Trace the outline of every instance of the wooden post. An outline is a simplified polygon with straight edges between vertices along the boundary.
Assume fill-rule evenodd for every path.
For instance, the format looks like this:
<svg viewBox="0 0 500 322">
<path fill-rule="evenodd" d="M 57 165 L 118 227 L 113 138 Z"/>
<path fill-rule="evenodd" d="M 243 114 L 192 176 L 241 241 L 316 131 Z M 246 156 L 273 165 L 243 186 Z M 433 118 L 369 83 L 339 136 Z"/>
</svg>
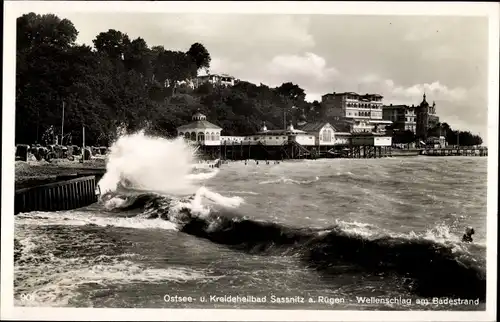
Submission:
<svg viewBox="0 0 500 322">
<path fill-rule="evenodd" d="M 64 131 L 64 117 L 65 107 L 65 103 L 63 100 L 62 105 L 62 112 L 61 135 L 61 140 L 60 144 L 61 146 L 63 145 Z"/>
<path fill-rule="evenodd" d="M 85 149 L 85 126 L 82 126 L 82 164 L 85 160 L 85 151 L 84 153 Z"/>
</svg>

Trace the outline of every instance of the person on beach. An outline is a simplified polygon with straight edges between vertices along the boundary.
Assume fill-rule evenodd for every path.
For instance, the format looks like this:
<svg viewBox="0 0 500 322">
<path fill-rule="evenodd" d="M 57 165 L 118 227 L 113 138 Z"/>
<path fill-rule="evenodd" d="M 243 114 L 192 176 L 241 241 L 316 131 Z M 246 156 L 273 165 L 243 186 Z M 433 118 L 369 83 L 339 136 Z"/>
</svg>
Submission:
<svg viewBox="0 0 500 322">
<path fill-rule="evenodd" d="M 472 227 L 468 227 L 465 232 L 465 233 L 462 238 L 462 242 L 466 242 L 469 243 L 473 242 L 473 240 L 472 236 L 475 232 L 473 228 Z"/>
</svg>

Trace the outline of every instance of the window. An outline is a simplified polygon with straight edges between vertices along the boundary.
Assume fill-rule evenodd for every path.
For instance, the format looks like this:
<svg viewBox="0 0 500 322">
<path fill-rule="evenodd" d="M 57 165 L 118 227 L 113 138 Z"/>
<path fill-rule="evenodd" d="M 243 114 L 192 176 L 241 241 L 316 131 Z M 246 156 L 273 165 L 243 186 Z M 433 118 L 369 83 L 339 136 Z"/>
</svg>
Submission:
<svg viewBox="0 0 500 322">
<path fill-rule="evenodd" d="M 198 135 L 198 141 L 201 142 L 205 141 L 205 134 L 203 132 L 199 132 Z"/>
<path fill-rule="evenodd" d="M 325 129 L 322 134 L 323 134 L 322 136 L 322 140 L 326 142 L 330 142 L 331 140 L 331 134 L 332 134 L 330 130 L 329 129 Z"/>
<path fill-rule="evenodd" d="M 191 132 L 190 138 L 192 141 L 196 141 L 197 139 L 196 133 L 195 132 Z"/>
<path fill-rule="evenodd" d="M 190 139 L 190 133 L 186 132 L 184 135 L 185 139 L 188 140 Z"/>
<path fill-rule="evenodd" d="M 218 133 L 216 133 L 216 140 L 219 140 L 220 138 L 220 134 Z"/>
<path fill-rule="evenodd" d="M 179 135 L 177 136 L 184 136 L 184 133 L 183 132 L 179 132 Z"/>
</svg>

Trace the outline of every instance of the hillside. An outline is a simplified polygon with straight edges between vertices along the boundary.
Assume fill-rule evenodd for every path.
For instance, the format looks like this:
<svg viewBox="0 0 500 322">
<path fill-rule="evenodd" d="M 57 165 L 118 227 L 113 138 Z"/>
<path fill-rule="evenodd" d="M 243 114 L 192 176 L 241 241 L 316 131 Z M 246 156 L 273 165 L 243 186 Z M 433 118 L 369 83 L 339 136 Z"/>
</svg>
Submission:
<svg viewBox="0 0 500 322">
<path fill-rule="evenodd" d="M 176 127 L 190 121 L 193 113 L 198 110 L 207 115 L 208 119 L 223 128 L 223 135 L 242 135 L 251 133 L 258 129 L 264 120 L 269 130 L 283 126 L 283 114 L 287 113 L 287 120 L 296 120 L 303 115 L 309 122 L 319 120 L 330 121 L 324 107 L 317 101 L 310 103 L 305 101 L 305 92 L 299 85 L 287 82 L 276 88 L 241 81 L 229 88 L 217 87 L 206 84 L 194 89 L 174 84 L 195 78 L 200 70 L 209 70 L 211 59 L 209 51 L 200 43 L 193 43 L 186 52 L 169 50 L 161 46 L 149 46 L 143 38 L 130 39 L 127 34 L 113 29 L 99 33 L 93 40 L 93 47 L 76 44 L 78 32 L 71 21 L 49 14 L 41 15 L 30 13 L 17 18 L 16 103 L 16 143 L 52 143 L 61 132 L 62 115 L 64 110 L 64 144 L 81 144 L 84 126 L 86 145 L 109 145 L 122 127 L 130 131 L 144 129 L 150 133 L 163 136 L 175 135 Z M 396 141 L 411 141 L 415 139 L 410 133 L 395 133 Z M 467 132 L 460 132 L 460 142 L 478 142 Z M 453 140 L 458 133 L 446 125 L 449 138 Z"/>
<path fill-rule="evenodd" d="M 189 121 L 193 112 L 199 110 L 207 115 L 210 120 L 224 128 L 224 135 L 237 135 L 251 133 L 265 121 L 270 129 L 282 125 L 283 111 L 296 116 L 304 111 L 311 117 L 319 116 L 319 103 L 308 103 L 304 101 L 305 93 L 297 84 L 285 83 L 277 89 L 242 81 L 232 88 L 220 88 L 205 84 L 194 90 L 185 86 L 173 86 L 179 81 L 195 78 L 199 70 L 210 68 L 211 55 L 201 43 L 195 43 L 185 52 L 171 51 L 161 46 L 150 46 L 141 38 L 130 40 L 127 34 L 114 30 L 99 33 L 93 41 L 93 48 L 75 43 L 78 33 L 71 21 L 50 14 L 42 15 L 31 13 L 17 19 L 16 132 L 16 143 L 43 143 L 61 132 L 62 109 L 64 103 L 64 122 L 65 143 L 81 142 L 82 127 L 85 126 L 87 145 L 107 145 L 119 127 L 124 127 L 131 131 L 144 128 L 153 133 L 161 135 L 175 135 L 176 127 Z M 315 116 L 311 114 L 312 106 L 316 106 Z"/>
</svg>

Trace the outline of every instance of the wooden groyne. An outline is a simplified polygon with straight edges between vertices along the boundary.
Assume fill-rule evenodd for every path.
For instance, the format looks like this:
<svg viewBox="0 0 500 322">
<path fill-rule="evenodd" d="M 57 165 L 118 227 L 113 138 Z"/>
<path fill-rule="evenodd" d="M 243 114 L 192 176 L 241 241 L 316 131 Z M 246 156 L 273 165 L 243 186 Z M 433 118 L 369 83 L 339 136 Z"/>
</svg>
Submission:
<svg viewBox="0 0 500 322">
<path fill-rule="evenodd" d="M 86 206 L 96 202 L 97 198 L 95 191 L 97 182 L 95 176 L 86 176 L 79 178 L 63 181 L 46 184 L 32 187 L 19 189 L 15 191 L 15 200 L 14 209 L 15 215 L 22 212 L 39 211 L 53 211 L 73 209 Z"/>
</svg>

